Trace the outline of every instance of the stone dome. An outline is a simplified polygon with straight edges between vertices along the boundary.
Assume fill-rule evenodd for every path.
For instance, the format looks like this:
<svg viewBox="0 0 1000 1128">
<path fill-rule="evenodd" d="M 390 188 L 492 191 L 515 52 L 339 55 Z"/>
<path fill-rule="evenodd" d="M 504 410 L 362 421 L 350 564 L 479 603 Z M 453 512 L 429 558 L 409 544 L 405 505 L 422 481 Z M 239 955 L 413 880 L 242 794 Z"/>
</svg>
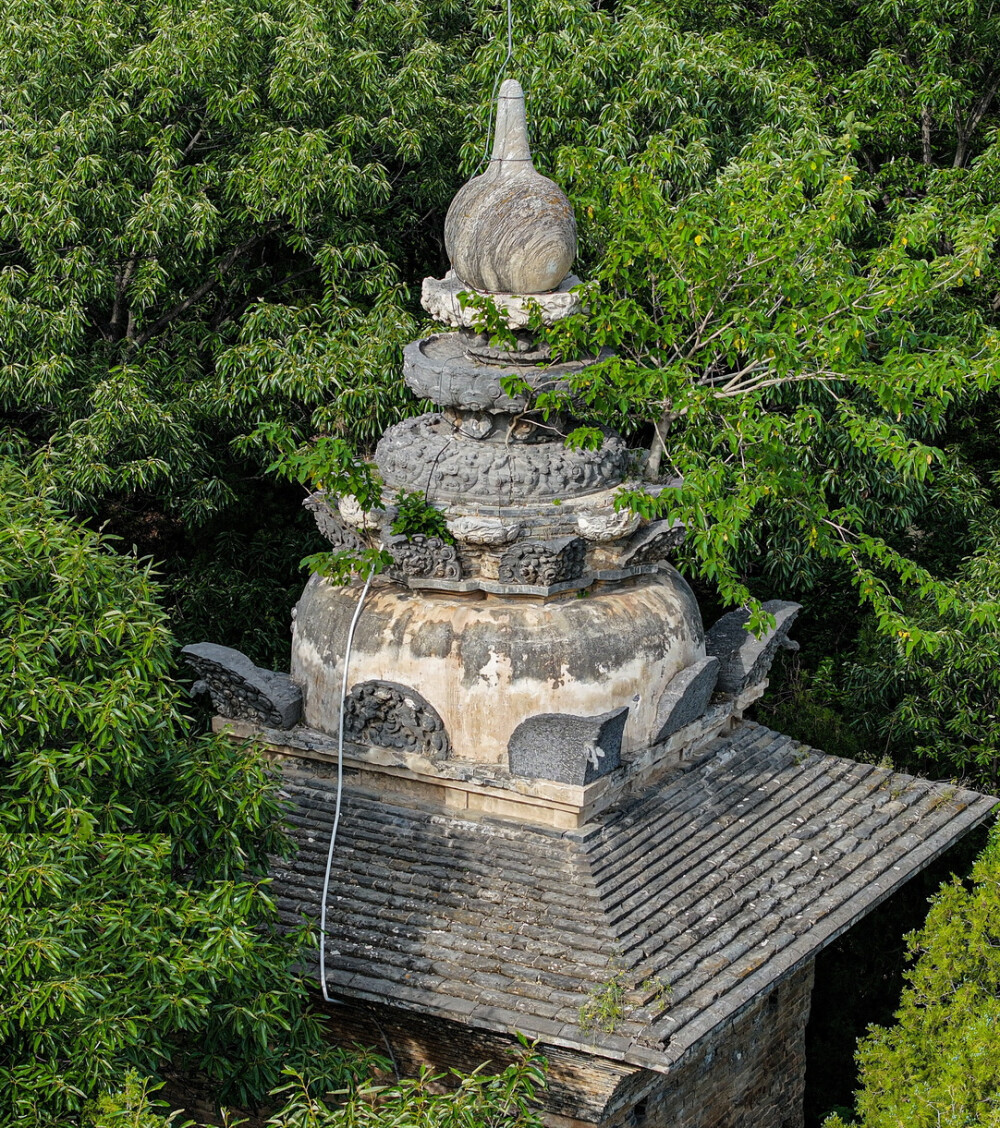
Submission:
<svg viewBox="0 0 1000 1128">
<path fill-rule="evenodd" d="M 358 623 L 350 657 L 350 686 L 387 681 L 416 692 L 437 713 L 449 735 L 451 758 L 507 767 L 509 738 L 524 720 L 543 714 L 590 716 L 628 707 L 621 753 L 650 746 L 657 734 L 657 706 L 671 678 L 705 657 L 702 621 L 693 593 L 681 575 L 666 564 L 658 574 L 594 588 L 586 598 L 568 597 L 540 600 L 521 597 L 403 590 L 387 583 L 373 587 Z M 339 587 L 313 575 L 298 604 L 292 644 L 292 678 L 303 688 L 305 723 L 329 734 L 337 731 L 346 637 L 358 598 L 357 586 Z"/>
</svg>

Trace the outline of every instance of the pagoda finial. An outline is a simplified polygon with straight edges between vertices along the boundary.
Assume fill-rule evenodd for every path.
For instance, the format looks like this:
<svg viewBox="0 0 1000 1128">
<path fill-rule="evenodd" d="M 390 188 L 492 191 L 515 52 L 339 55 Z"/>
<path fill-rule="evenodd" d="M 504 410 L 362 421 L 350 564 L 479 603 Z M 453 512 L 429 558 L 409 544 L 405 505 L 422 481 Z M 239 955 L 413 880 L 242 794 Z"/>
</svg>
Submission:
<svg viewBox="0 0 1000 1128">
<path fill-rule="evenodd" d="M 464 284 L 476 290 L 495 293 L 540 294 L 554 290 L 565 280 L 576 254 L 576 225 L 571 205 L 559 186 L 534 170 L 528 141 L 524 93 L 519 82 L 509 78 L 500 87 L 492 158 L 488 170 L 465 184 L 453 199 L 445 221 L 445 242 L 452 268 Z"/>
<path fill-rule="evenodd" d="M 527 132 L 527 124 L 524 92 L 519 82 L 513 79 L 506 79 L 501 86 L 498 97 L 495 133 L 491 161 L 531 161 L 531 155 Z"/>
</svg>

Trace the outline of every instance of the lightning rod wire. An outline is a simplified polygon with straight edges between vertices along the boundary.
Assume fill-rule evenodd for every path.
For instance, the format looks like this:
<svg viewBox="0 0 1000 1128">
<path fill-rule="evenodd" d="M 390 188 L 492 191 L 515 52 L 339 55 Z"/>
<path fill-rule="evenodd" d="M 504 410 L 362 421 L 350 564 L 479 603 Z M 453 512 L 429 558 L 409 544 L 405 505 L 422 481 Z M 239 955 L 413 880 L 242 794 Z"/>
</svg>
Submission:
<svg viewBox="0 0 1000 1128">
<path fill-rule="evenodd" d="M 369 571 L 350 624 L 346 642 L 341 690 L 337 754 L 337 779 L 334 817 L 330 835 L 322 893 L 320 923 L 319 952 L 319 979 L 323 1000 L 329 1003 L 339 1003 L 328 994 L 326 970 L 327 906 L 332 868 L 341 814 L 343 787 L 343 757 L 346 699 L 350 658 L 354 635 L 375 571 L 374 564 Z"/>
</svg>

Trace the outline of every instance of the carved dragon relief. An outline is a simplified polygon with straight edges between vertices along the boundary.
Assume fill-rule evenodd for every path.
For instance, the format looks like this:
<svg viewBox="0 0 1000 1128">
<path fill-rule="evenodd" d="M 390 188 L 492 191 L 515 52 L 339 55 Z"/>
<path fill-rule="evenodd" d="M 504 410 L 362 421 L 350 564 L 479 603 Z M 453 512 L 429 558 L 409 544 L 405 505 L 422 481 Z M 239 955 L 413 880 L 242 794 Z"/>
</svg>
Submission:
<svg viewBox="0 0 1000 1128">
<path fill-rule="evenodd" d="M 348 526 L 334 506 L 325 491 L 316 491 L 303 501 L 303 506 L 312 512 L 320 532 L 335 549 L 358 552 L 364 551 L 368 546 L 358 533 Z"/>
<path fill-rule="evenodd" d="M 580 537 L 567 537 L 544 541 L 528 541 L 514 546 L 504 552 L 499 565 L 498 578 L 500 582 L 521 585 L 549 585 L 578 578 L 583 573 L 586 545 Z"/>
<path fill-rule="evenodd" d="M 456 581 L 462 579 L 463 571 L 455 546 L 438 537 L 421 534 L 406 535 L 385 533 L 384 543 L 395 564 L 393 571 L 412 579 L 434 578 Z"/>
<path fill-rule="evenodd" d="M 382 680 L 370 680 L 355 685 L 346 697 L 344 718 L 345 734 L 352 742 L 420 754 L 433 759 L 447 758 L 450 754 L 450 740 L 440 715 L 419 693 L 405 686 Z"/>
</svg>

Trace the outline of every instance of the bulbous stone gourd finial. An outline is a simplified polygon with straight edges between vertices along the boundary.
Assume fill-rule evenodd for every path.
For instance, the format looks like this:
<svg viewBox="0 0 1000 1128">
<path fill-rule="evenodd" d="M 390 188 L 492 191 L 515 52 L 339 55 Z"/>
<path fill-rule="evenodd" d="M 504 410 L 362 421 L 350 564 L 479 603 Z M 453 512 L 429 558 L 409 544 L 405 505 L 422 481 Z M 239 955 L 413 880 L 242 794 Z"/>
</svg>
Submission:
<svg viewBox="0 0 1000 1128">
<path fill-rule="evenodd" d="M 508 79 L 500 87 L 493 151 L 489 170 L 465 183 L 452 201 L 445 222 L 445 243 L 451 266 L 462 282 L 474 289 L 495 293 L 540 294 L 556 289 L 566 277 L 576 255 L 576 225 L 572 207 L 559 186 L 533 169 L 527 135 L 524 93 L 517 80 Z"/>
</svg>

